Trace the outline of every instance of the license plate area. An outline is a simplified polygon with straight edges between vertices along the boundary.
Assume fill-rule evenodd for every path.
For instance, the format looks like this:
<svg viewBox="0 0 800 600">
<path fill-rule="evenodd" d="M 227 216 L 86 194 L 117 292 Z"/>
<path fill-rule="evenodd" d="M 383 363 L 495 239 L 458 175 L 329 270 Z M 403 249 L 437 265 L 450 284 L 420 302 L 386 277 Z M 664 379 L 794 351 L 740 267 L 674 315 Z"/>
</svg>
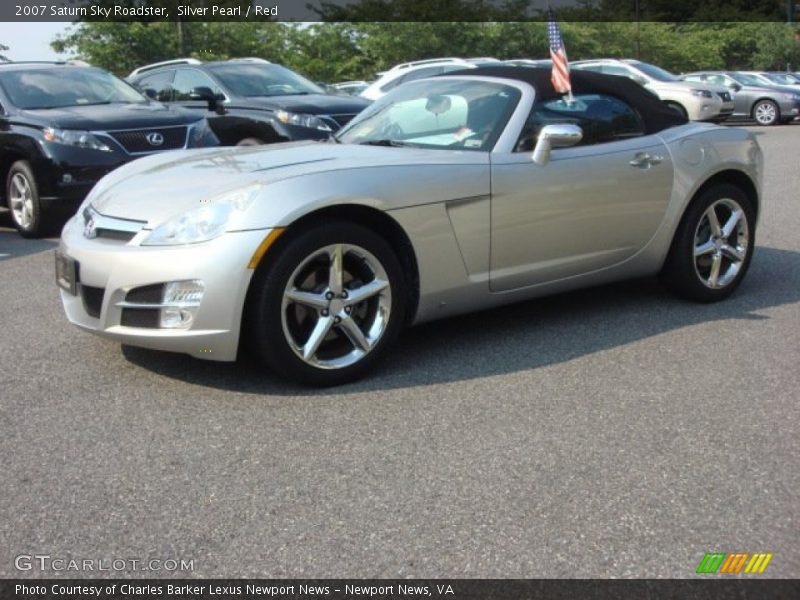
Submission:
<svg viewBox="0 0 800 600">
<path fill-rule="evenodd" d="M 62 289 L 74 296 L 77 295 L 77 262 L 73 259 L 58 251 L 55 251 L 55 272 L 57 285 Z"/>
</svg>

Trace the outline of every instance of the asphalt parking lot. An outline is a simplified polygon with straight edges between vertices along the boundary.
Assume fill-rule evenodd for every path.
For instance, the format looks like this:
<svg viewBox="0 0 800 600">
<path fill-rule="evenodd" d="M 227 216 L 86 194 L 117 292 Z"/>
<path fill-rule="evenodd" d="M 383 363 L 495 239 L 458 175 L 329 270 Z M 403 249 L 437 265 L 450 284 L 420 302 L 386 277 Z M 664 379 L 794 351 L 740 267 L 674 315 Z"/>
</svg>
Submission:
<svg viewBox="0 0 800 600">
<path fill-rule="evenodd" d="M 8 228 L 8 214 L 0 214 L 0 303 L 2 307 L 0 421 L 0 577 L 60 575 L 51 571 L 16 571 L 13 560 L 21 553 L 80 559 L 193 559 L 195 577 L 690 577 L 707 551 L 774 553 L 765 577 L 800 577 L 800 229 L 800 124 L 766 129 L 753 127 L 766 154 L 765 206 L 750 272 L 733 298 L 716 305 L 693 305 L 668 296 L 654 279 L 626 282 L 421 326 L 406 332 L 387 365 L 364 381 L 332 390 L 308 390 L 279 382 L 249 363 L 215 364 L 176 355 L 129 348 L 77 331 L 63 316 L 53 276 L 53 240 L 25 241 Z M 166 576 L 128 570 L 94 575 Z"/>
</svg>

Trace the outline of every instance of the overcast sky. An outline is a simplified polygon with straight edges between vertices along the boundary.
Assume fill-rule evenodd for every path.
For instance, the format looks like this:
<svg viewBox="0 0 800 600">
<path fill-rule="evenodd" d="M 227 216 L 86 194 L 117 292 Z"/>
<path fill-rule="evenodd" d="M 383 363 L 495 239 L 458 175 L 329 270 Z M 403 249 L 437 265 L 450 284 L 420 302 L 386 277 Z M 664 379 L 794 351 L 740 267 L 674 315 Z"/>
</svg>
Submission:
<svg viewBox="0 0 800 600">
<path fill-rule="evenodd" d="M 62 58 L 50 48 L 49 43 L 59 34 L 65 32 L 69 24 L 62 22 L 16 23 L 2 22 L 0 26 L 0 42 L 10 48 L 5 54 L 10 59 L 15 61 L 32 60 L 55 60 Z"/>
</svg>

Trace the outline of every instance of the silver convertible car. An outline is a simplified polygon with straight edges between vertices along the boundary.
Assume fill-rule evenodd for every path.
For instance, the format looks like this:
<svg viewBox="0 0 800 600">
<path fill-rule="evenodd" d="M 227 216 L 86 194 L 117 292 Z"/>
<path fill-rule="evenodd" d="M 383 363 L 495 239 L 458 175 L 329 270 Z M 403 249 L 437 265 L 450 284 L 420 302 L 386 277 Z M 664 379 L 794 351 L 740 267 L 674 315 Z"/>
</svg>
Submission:
<svg viewBox="0 0 800 600">
<path fill-rule="evenodd" d="M 185 353 L 202 359 L 233 361 L 243 347 L 278 374 L 310 385 L 334 385 L 358 378 L 384 356 L 405 325 L 621 279 L 659 274 L 669 290 L 703 303 L 724 299 L 742 282 L 753 253 L 756 222 L 761 210 L 762 151 L 746 130 L 689 123 L 632 80 L 588 72 L 572 73 L 574 98 L 564 98 L 553 90 L 548 69 L 484 67 L 405 84 L 367 108 L 329 141 L 288 143 L 261 147 L 190 150 L 142 158 L 102 178 L 64 229 L 56 258 L 56 275 L 68 320 L 79 327 L 129 345 Z"/>
</svg>

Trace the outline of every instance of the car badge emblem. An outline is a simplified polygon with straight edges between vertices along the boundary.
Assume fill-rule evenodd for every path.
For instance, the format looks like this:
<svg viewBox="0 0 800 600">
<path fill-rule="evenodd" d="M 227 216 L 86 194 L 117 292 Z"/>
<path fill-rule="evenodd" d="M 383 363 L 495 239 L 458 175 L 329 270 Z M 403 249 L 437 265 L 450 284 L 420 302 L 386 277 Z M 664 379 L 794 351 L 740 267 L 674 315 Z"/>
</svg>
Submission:
<svg viewBox="0 0 800 600">
<path fill-rule="evenodd" d="M 86 220 L 83 233 L 86 238 L 92 239 L 97 237 L 97 230 L 95 221 L 92 215 L 88 215 Z"/>
<path fill-rule="evenodd" d="M 161 146 L 164 142 L 164 136 L 160 133 L 155 132 L 147 134 L 146 138 L 149 143 L 153 146 Z"/>
</svg>

